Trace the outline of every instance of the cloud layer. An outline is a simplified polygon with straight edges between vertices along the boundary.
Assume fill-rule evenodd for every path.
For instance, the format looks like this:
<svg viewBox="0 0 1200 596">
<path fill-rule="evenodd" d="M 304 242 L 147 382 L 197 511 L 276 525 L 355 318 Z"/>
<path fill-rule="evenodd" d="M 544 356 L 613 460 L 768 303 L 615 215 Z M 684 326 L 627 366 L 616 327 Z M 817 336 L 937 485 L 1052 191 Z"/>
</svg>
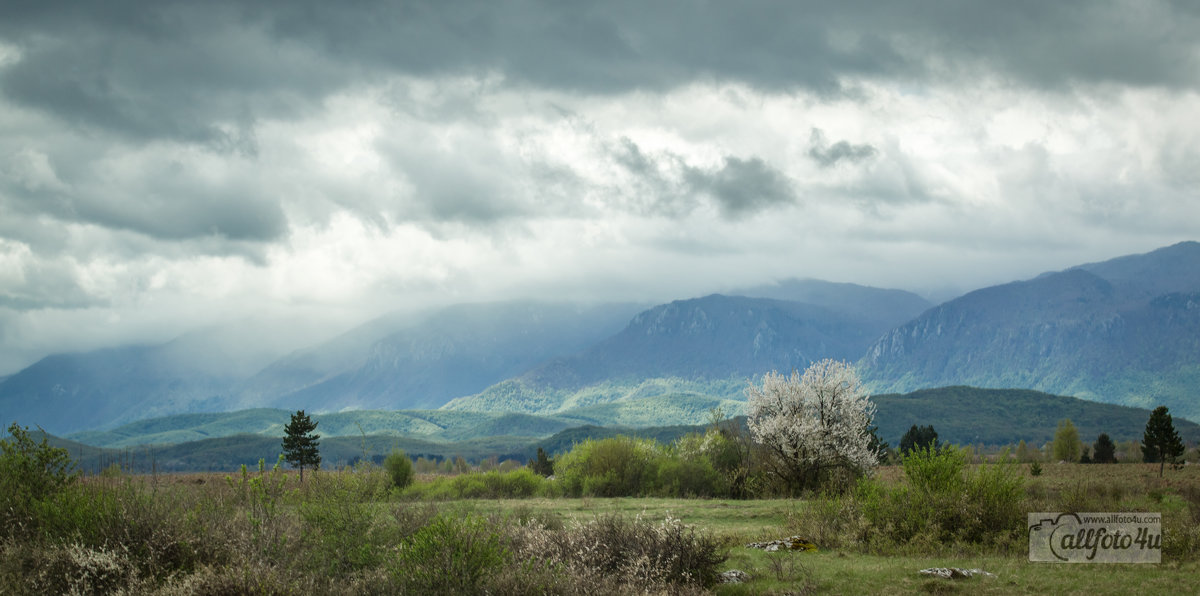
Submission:
<svg viewBox="0 0 1200 596">
<path fill-rule="evenodd" d="M 1187 2 L 1006 3 L 913 1 L 888 3 L 552 2 L 124 2 L 8 2 L 0 6 L 0 375 L 45 354 L 134 340 L 155 341 L 236 315 L 287 314 L 342 322 L 398 307 L 524 296 L 581 299 L 669 299 L 796 275 L 936 292 L 961 290 L 1193 238 L 1200 215 L 1200 94 L 1200 11 Z"/>
</svg>

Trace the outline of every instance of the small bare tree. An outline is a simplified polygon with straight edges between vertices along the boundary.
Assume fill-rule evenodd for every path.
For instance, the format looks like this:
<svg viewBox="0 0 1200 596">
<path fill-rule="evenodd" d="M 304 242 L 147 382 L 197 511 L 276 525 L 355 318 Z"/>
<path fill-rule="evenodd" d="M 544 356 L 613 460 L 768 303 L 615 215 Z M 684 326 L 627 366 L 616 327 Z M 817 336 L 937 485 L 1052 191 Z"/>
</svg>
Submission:
<svg viewBox="0 0 1200 596">
<path fill-rule="evenodd" d="M 842 482 L 869 472 L 878 464 L 878 453 L 871 448 L 871 434 L 869 430 L 875 409 L 852 366 L 827 359 L 812 364 L 802 376 L 795 370 L 789 378 L 772 371 L 765 376 L 760 387 L 751 384 L 746 391 L 748 398 L 748 425 L 754 439 L 765 447 L 772 456 L 769 464 L 774 472 L 792 488 L 810 488 L 829 481 Z"/>
</svg>

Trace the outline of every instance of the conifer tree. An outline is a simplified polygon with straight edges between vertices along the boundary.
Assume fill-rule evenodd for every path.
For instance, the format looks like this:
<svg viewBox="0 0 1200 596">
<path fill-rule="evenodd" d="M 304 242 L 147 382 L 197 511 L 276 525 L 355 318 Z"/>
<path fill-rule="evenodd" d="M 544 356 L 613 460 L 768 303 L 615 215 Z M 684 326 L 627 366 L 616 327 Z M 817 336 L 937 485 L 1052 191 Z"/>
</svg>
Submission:
<svg viewBox="0 0 1200 596">
<path fill-rule="evenodd" d="M 1106 433 L 1100 433 L 1096 441 L 1093 445 L 1093 456 L 1092 458 L 1095 463 L 1116 463 L 1115 451 L 1116 447 L 1114 443 Z"/>
<path fill-rule="evenodd" d="M 901 453 L 905 455 L 914 450 L 928 449 L 931 450 L 938 448 L 939 444 L 938 439 L 938 434 L 932 425 L 927 425 L 921 426 L 913 425 L 901 438 L 899 449 Z"/>
<path fill-rule="evenodd" d="M 318 470 L 321 459 L 318 447 L 320 435 L 312 434 L 317 425 L 302 409 L 291 416 L 291 420 L 285 427 L 285 436 L 282 443 L 285 460 L 291 465 L 300 469 L 300 480 L 303 481 L 303 473 L 305 466 Z"/>
<path fill-rule="evenodd" d="M 1147 463 L 1160 462 L 1160 477 L 1162 476 L 1165 463 L 1169 460 L 1173 461 L 1184 453 L 1185 448 L 1177 432 L 1173 426 L 1173 421 L 1166 406 L 1159 406 L 1152 413 L 1147 423 L 1142 443 L 1143 461 Z"/>
</svg>

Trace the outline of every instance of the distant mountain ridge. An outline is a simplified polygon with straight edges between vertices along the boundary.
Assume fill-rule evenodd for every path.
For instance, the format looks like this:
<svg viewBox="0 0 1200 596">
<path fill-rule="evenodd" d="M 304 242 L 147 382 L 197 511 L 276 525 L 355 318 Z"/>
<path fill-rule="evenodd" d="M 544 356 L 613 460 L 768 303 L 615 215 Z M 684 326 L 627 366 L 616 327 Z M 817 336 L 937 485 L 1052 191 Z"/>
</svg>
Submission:
<svg viewBox="0 0 1200 596">
<path fill-rule="evenodd" d="M 725 390 L 709 396 L 723 399 L 740 398 L 745 381 L 771 371 L 803 370 L 819 359 L 856 360 L 884 329 L 903 321 L 883 319 L 900 309 L 880 307 L 879 293 L 904 301 L 910 310 L 924 304 L 921 299 L 905 292 L 889 293 L 859 286 L 824 284 L 809 281 L 807 288 L 830 288 L 846 299 L 837 311 L 822 306 L 785 300 L 716 294 L 659 305 L 637 314 L 622 331 L 575 355 L 558 358 L 472 396 L 455 399 L 443 407 L 448 409 L 486 411 L 514 411 L 544 413 L 626 399 L 648 380 L 678 387 L 675 394 L 695 395 L 679 386 L 694 382 L 734 382 L 737 386 L 732 395 Z M 875 300 L 850 300 L 856 292 L 870 293 Z"/>
<path fill-rule="evenodd" d="M 826 357 L 841 359 L 854 359 L 874 338 L 864 326 L 848 317 L 820 307 L 795 302 L 714 294 L 700 298 L 674 301 L 639 313 L 618 333 L 576 356 L 561 359 L 525 375 L 553 387 L 578 387 L 606 380 L 634 380 L 665 377 L 708 379 L 755 375 L 771 370 L 803 369 L 814 360 Z"/>
<path fill-rule="evenodd" d="M 276 363 L 246 383 L 248 388 L 271 387 L 272 393 L 257 391 L 261 406 L 314 409 L 435 408 L 456 397 L 476 393 L 490 385 L 516 375 L 552 357 L 578 351 L 614 332 L 641 307 L 631 304 L 604 304 L 592 305 L 515 301 L 498 303 L 465 304 L 448 307 L 418 323 L 373 339 L 366 347 L 348 343 L 360 351 L 355 356 L 338 358 L 338 354 L 346 350 L 347 338 L 340 338 Z M 324 360 L 336 363 L 321 370 L 311 362 Z M 289 378 L 297 384 L 291 388 L 287 385 Z"/>
<path fill-rule="evenodd" d="M 994 388 L 1009 387 L 1031 389 L 1141 407 L 1168 406 L 1177 415 L 1200 420 L 1200 398 L 1194 392 L 1200 377 L 1200 243 L 1186 242 L 1141 255 L 1134 255 L 1046 274 L 1033 279 L 978 290 L 937 306 L 881 337 L 859 363 L 860 371 L 875 390 L 903 392 L 926 387 L 960 384 Z"/>
<path fill-rule="evenodd" d="M 878 288 L 849 283 L 838 283 L 812 279 L 787 279 L 772 284 L 734 290 L 727 294 L 755 298 L 766 298 L 804 303 L 820 307 L 857 320 L 872 329 L 871 333 L 877 336 L 903 322 L 910 320 L 935 305 L 920 296 L 903 290 Z"/>
<path fill-rule="evenodd" d="M 166 344 L 103 349 L 85 353 L 49 356 L 0 382 L 0 416 L 61 434 L 107 427 L 150 417 L 193 412 L 214 412 L 263 407 L 321 410 L 435 407 L 456 396 L 474 393 L 551 357 L 576 351 L 614 333 L 643 306 L 628 304 L 581 304 L 528 301 L 455 305 L 423 316 L 386 315 L 333 339 L 273 361 L 251 358 L 237 341 L 200 341 L 189 335 Z"/>
<path fill-rule="evenodd" d="M 1200 243 L 1185 242 L 1147 253 L 1077 266 L 1025 280 L 981 289 L 935 306 L 908 292 L 809 280 L 791 280 L 740 290 L 750 296 L 715 294 L 652 306 L 519 301 L 457 305 L 416 315 L 387 315 L 329 340 L 272 360 L 229 337 L 194 335 L 161 345 L 112 348 L 81 354 L 54 355 L 0 381 L 0 417 L 61 434 L 102 429 L 154 416 L 262 408 L 332 412 L 347 410 L 415 410 L 569 416 L 581 421 L 619 420 L 623 424 L 644 424 L 660 415 L 693 416 L 704 403 L 731 409 L 742 407 L 746 382 L 770 370 L 801 370 L 822 357 L 855 362 L 872 391 L 894 393 L 952 385 L 1029 389 L 1145 408 L 1166 404 L 1177 417 L 1200 417 Z M 394 418 L 398 431 L 410 423 Z"/>
</svg>

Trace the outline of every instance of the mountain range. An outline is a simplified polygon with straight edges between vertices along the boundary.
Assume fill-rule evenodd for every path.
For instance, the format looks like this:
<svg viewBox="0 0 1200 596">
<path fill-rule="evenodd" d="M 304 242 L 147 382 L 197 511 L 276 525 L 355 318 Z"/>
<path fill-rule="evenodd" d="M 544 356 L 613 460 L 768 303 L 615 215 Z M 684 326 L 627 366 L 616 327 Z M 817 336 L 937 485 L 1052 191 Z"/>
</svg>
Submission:
<svg viewBox="0 0 1200 596">
<path fill-rule="evenodd" d="M 875 393 L 899 393 L 952 385 L 1029 389 L 1145 408 L 1166 404 L 1176 416 L 1200 419 L 1200 248 L 1200 243 L 1186 242 L 1150 252 L 1043 274 L 1033 279 L 984 288 L 935 306 L 910 292 L 811 280 L 792 280 L 656 305 L 554 303 L 537 301 L 461 304 L 422 314 L 382 317 L 334 338 L 272 359 L 239 353 L 235 344 L 185 338 L 161 345 L 119 347 L 85 353 L 52 355 L 0 381 L 0 416 L 58 434 L 102 431 L 150 417 L 261 408 L 332 413 L 348 410 L 442 410 L 447 412 L 538 415 L 567 423 L 652 425 L 696 422 L 706 408 L 719 407 L 731 415 L 742 411 L 746 384 L 769 370 L 789 371 L 826 357 L 853 362 Z"/>
<path fill-rule="evenodd" d="M 1176 414 L 1200 421 L 1200 258 L 1200 243 L 1186 242 L 1151 252 L 1041 275 L 1035 279 L 980 289 L 935 307 L 879 338 L 858 365 L 861 373 L 877 391 L 909 391 L 925 387 L 960 384 L 984 387 L 1018 387 L 1082 397 L 1092 400 L 1151 408 L 1165 404 Z"/>
</svg>

